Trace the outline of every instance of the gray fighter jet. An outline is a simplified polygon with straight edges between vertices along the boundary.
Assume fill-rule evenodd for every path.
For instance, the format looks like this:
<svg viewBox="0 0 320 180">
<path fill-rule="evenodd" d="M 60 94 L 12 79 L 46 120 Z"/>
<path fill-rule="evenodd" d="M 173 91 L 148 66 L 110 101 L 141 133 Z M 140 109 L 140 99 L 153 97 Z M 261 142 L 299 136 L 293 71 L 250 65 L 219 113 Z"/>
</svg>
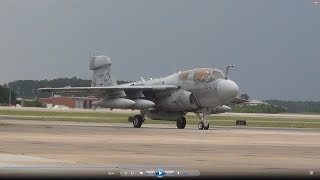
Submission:
<svg viewBox="0 0 320 180">
<path fill-rule="evenodd" d="M 179 129 L 184 129 L 186 125 L 186 120 L 184 116 L 189 112 L 196 113 L 200 120 L 197 128 L 209 130 L 209 123 L 206 118 L 206 115 L 226 112 L 232 109 L 224 104 L 243 101 L 237 97 L 239 90 L 238 84 L 228 78 L 228 71 L 231 66 L 226 67 L 226 73 L 218 69 L 210 68 L 201 68 L 183 71 L 162 78 L 156 79 L 145 80 L 141 77 L 141 81 L 118 85 L 111 72 L 111 67 L 112 63 L 109 57 L 98 55 L 100 56 L 93 55 L 90 61 L 90 68 L 93 72 L 92 87 L 75 87 L 53 88 L 41 88 L 37 90 L 43 92 L 65 93 L 70 94 L 83 93 L 92 95 L 100 99 L 92 104 L 94 108 L 98 107 L 114 109 L 125 109 L 140 110 L 140 114 L 128 118 L 132 120 L 134 128 L 140 128 L 144 122 L 145 116 L 155 120 L 174 120 Z"/>
</svg>

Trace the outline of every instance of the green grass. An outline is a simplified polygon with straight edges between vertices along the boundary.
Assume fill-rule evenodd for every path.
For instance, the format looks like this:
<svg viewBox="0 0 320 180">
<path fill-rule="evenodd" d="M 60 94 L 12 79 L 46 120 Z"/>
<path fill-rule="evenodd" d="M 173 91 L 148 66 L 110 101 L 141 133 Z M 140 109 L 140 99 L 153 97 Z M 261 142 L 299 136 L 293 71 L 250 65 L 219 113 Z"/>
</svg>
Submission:
<svg viewBox="0 0 320 180">
<path fill-rule="evenodd" d="M 7 126 L 10 124 L 4 123 L 0 123 L 0 127 Z"/>
<path fill-rule="evenodd" d="M 315 118 L 304 118 L 306 119 L 297 118 L 279 117 L 247 117 L 243 116 L 239 117 L 233 116 L 217 116 L 213 115 L 206 118 L 209 120 L 233 120 L 231 121 L 238 120 L 244 120 L 265 121 L 298 121 L 315 122 L 319 122 L 320 124 L 320 117 L 319 119 Z M 197 116 L 193 115 L 187 115 L 186 118 L 188 119 L 193 118 L 197 118 Z"/>
<path fill-rule="evenodd" d="M 17 110 L 0 110 L 0 115 L 4 115 L 23 116 L 44 116 L 48 117 L 53 116 L 58 116 L 77 117 L 107 117 L 105 116 L 112 117 L 122 117 L 125 115 L 121 113 L 105 112 L 94 112 L 96 111 L 88 112 L 68 112 L 50 111 L 35 111 Z"/>
<path fill-rule="evenodd" d="M 45 111 L 37 111 L 15 110 L 17 111 L 9 110 L 0 110 L 0 115 L 4 116 L 7 119 L 37 120 L 48 121 L 62 121 L 85 122 L 114 123 L 128 123 L 128 116 L 133 116 L 135 112 L 129 113 L 107 112 L 67 112 Z M 309 128 L 320 128 L 320 119 L 307 119 L 280 117 L 244 117 L 222 116 L 208 116 L 208 121 L 209 119 L 212 126 L 235 126 L 235 120 L 247 120 L 247 126 L 260 127 L 286 127 Z M 175 124 L 175 121 L 165 121 L 153 120 L 146 118 L 145 124 Z M 187 115 L 186 117 L 188 125 L 197 125 L 199 121 L 196 115 Z"/>
</svg>

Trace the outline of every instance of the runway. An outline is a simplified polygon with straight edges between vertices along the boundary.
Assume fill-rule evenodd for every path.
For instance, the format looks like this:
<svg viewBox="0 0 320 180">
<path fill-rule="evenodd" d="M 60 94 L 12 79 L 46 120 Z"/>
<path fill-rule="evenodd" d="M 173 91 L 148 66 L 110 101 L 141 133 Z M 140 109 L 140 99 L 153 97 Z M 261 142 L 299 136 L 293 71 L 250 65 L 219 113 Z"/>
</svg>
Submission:
<svg viewBox="0 0 320 180">
<path fill-rule="evenodd" d="M 131 123 L 92 123 L 74 122 L 21 120 L 7 119 L 0 119 L 0 171 L 5 174 L 34 173 L 40 172 L 48 174 L 56 174 L 58 170 L 49 167 L 65 167 L 64 172 L 85 173 L 95 173 L 106 174 L 106 167 L 134 167 L 154 169 L 160 167 L 169 169 L 174 168 L 198 169 L 201 175 L 308 175 L 309 171 L 314 171 L 314 175 L 320 175 L 320 129 L 272 128 L 224 127 L 211 127 L 210 131 L 198 130 L 196 126 L 188 126 L 182 130 L 176 129 L 175 125 L 153 124 L 144 124 L 142 128 L 133 128 Z M 22 166 L 39 168 L 28 169 L 20 168 Z M 78 169 L 67 167 L 82 167 Z M 48 167 L 42 170 L 38 167 Z M 20 167 L 15 169 L 11 167 Z"/>
</svg>

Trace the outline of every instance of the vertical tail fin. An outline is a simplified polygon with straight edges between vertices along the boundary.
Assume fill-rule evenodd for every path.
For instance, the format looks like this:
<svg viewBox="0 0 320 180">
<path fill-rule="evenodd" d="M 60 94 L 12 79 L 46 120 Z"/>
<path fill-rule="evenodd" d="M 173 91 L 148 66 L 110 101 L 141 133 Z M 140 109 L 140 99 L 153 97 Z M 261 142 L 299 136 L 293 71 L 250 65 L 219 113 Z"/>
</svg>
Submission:
<svg viewBox="0 0 320 180">
<path fill-rule="evenodd" d="M 112 77 L 111 68 L 112 63 L 110 58 L 106 56 L 98 56 L 94 55 L 91 57 L 90 64 L 90 70 L 93 70 L 93 74 L 91 86 L 93 87 L 97 87 L 110 86 L 117 85 L 117 83 L 113 76 Z"/>
</svg>

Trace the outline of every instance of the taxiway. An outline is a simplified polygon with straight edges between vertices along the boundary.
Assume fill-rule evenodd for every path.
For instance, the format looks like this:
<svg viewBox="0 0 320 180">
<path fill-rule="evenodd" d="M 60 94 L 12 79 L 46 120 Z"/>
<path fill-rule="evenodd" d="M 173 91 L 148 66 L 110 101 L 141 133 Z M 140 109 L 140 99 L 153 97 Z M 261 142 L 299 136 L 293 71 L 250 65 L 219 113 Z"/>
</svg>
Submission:
<svg viewBox="0 0 320 180">
<path fill-rule="evenodd" d="M 131 123 L 95 123 L 73 122 L 50 121 L 18 120 L 1 118 L 0 123 L 0 170 L 6 172 L 1 168 L 19 166 L 126 166 L 149 166 L 153 167 L 170 166 L 183 166 L 200 170 L 201 174 L 226 175 L 273 175 L 277 174 L 292 175 L 308 175 L 309 171 L 320 174 L 320 133 L 319 129 L 308 128 L 304 129 L 292 128 L 216 127 L 212 126 L 210 130 L 197 130 L 196 126 L 188 126 L 182 130 L 176 129 L 175 125 L 153 124 L 144 124 L 142 128 L 133 128 Z M 26 172 L 21 169 L 7 169 L 8 173 Z M 105 173 L 105 168 L 103 172 L 98 170 L 90 173 Z M 47 169 L 49 173 L 55 173 L 55 171 Z M 34 173 L 40 169 L 34 169 Z"/>
</svg>

